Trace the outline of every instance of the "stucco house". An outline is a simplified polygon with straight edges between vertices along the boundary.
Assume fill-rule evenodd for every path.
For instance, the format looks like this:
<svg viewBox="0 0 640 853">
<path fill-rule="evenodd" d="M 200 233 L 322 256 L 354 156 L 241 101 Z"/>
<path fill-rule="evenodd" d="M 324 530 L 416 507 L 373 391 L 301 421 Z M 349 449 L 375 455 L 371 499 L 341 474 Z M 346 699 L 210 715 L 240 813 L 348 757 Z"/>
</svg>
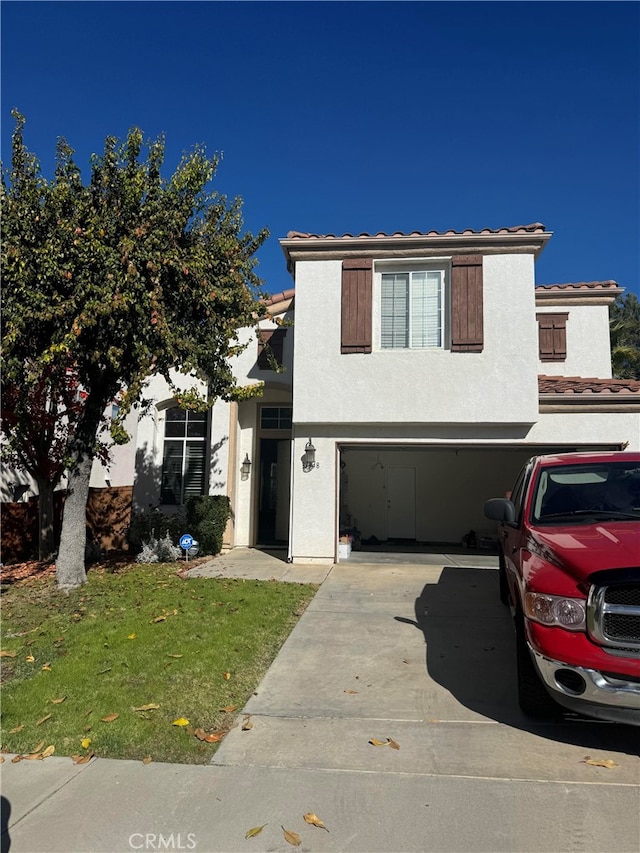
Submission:
<svg viewBox="0 0 640 853">
<path fill-rule="evenodd" d="M 108 470 L 95 465 L 93 485 L 133 486 L 134 508 L 160 504 L 171 513 L 191 494 L 228 494 L 234 511 L 225 536 L 225 546 L 281 545 L 292 562 L 333 562 L 338 559 L 340 533 L 355 530 L 368 543 L 460 544 L 469 531 L 491 533 L 483 516 L 484 499 L 509 489 L 523 461 L 533 454 L 562 449 L 640 449 L 640 382 L 611 379 L 608 309 L 622 289 L 613 281 L 536 285 L 535 262 L 552 235 L 538 222 L 527 226 L 463 231 L 327 235 L 291 232 L 280 242 L 293 287 L 271 297 L 259 332 L 246 328 L 241 338 L 250 345 L 233 361 L 239 384 L 265 383 L 262 397 L 238 403 L 216 402 L 207 417 L 181 412 L 163 380 L 155 379 L 146 391 L 155 403 L 145 416 L 130 415 L 131 444 L 122 450 Z M 266 338 L 283 370 L 275 371 L 261 348 Z"/>
</svg>

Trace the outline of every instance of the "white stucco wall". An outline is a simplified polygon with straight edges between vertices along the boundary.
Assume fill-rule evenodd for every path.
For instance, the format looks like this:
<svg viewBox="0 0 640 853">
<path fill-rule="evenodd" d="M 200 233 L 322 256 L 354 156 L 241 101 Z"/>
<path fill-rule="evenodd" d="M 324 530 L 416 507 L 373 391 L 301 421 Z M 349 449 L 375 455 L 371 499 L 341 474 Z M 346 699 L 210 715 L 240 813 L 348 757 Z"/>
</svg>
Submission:
<svg viewBox="0 0 640 853">
<path fill-rule="evenodd" d="M 109 485 L 115 487 L 133 485 L 136 453 L 138 410 L 134 408 L 125 419 L 124 426 L 132 439 L 126 444 L 113 447 L 107 465 L 98 460 L 94 460 L 92 467 L 90 482 L 90 488 L 105 488 Z M 21 499 L 25 501 L 38 494 L 38 488 L 34 479 L 24 471 L 14 470 L 4 466 L 0 480 L 0 496 L 3 501 L 13 501 L 13 484 L 23 484 L 28 486 Z M 62 489 L 66 488 L 66 477 L 63 476 L 57 488 Z M 111 404 L 105 410 L 105 417 L 109 420 L 111 416 Z M 105 441 L 109 441 L 107 430 L 104 431 Z"/>
<path fill-rule="evenodd" d="M 613 413 L 579 412 L 573 413 L 545 413 L 540 415 L 538 421 L 527 434 L 527 441 L 545 444 L 551 443 L 612 444 L 623 445 L 628 442 L 627 450 L 640 450 L 640 413 L 627 413 L 621 412 Z"/>
<path fill-rule="evenodd" d="M 381 350 L 379 342 L 379 273 L 374 273 L 374 341 L 372 354 L 340 354 L 341 261 L 309 261 L 296 263 L 296 333 L 294 387 L 294 421 L 312 423 L 454 423 L 533 422 L 537 414 L 537 326 L 535 318 L 533 257 L 529 255 L 497 255 L 484 257 L 484 349 L 482 353 L 453 353 L 445 349 L 401 350 Z"/>
<path fill-rule="evenodd" d="M 607 305 L 568 305 L 561 305 L 536 307 L 536 313 L 557 313 L 568 312 L 566 331 L 567 356 L 565 361 L 543 362 L 539 360 L 538 369 L 539 373 L 548 375 L 575 376 L 594 378 L 612 378 L 609 326 L 609 310 Z"/>
<path fill-rule="evenodd" d="M 249 480 L 241 480 L 240 465 L 246 454 L 255 462 L 257 455 L 257 428 L 258 406 L 271 404 L 291 404 L 291 395 L 293 348 L 293 328 L 287 325 L 283 351 L 284 372 L 257 369 L 258 344 L 255 328 L 240 329 L 238 343 L 247 345 L 231 362 L 232 372 L 240 387 L 265 382 L 263 394 L 255 399 L 244 401 L 234 407 L 228 402 L 219 399 L 212 408 L 210 418 L 210 446 L 208 481 L 208 494 L 222 494 L 233 493 L 234 539 L 236 545 L 253 544 L 254 511 L 255 464 Z M 136 466 L 137 473 L 134 490 L 134 505 L 139 508 L 158 504 L 160 499 L 160 479 L 162 467 L 165 412 L 174 399 L 173 392 L 162 377 L 154 377 L 145 388 L 145 396 L 155 402 L 148 412 L 142 416 L 137 427 Z M 205 384 L 174 373 L 172 377 L 179 387 L 189 388 L 195 384 L 203 394 L 206 390 Z M 260 328 L 275 329 L 279 326 L 271 319 L 260 323 Z M 235 445 L 234 460 L 228 458 Z M 284 314 L 284 319 L 291 320 L 292 314 Z"/>
<path fill-rule="evenodd" d="M 109 483 L 112 487 L 123 486 L 129 486 L 133 484 L 135 467 L 137 439 L 137 432 L 139 416 L 138 409 L 134 406 L 125 419 L 124 426 L 131 438 L 127 444 L 112 447 L 110 462 L 106 465 L 96 459 L 92 467 L 90 486 L 94 488 L 105 488 Z M 111 406 L 106 409 L 106 415 L 109 419 L 111 413 Z"/>
<path fill-rule="evenodd" d="M 255 329 L 246 328 L 239 331 L 238 340 L 239 344 L 246 344 L 246 348 L 238 355 L 234 357 L 231 363 L 233 374 L 240 385 L 246 385 L 258 382 L 266 382 L 290 387 L 292 383 L 294 339 L 294 325 L 282 325 L 286 331 L 283 348 L 283 372 L 261 369 L 257 367 L 258 349 L 258 342 Z M 259 329 L 274 330 L 281 327 L 272 320 L 262 320 L 259 325 Z M 293 319 L 293 312 L 288 312 L 279 316 L 289 324 Z"/>
<path fill-rule="evenodd" d="M 134 508 L 145 509 L 150 505 L 158 506 L 160 499 L 160 484 L 162 465 L 165 418 L 166 409 L 175 403 L 174 392 L 162 376 L 155 376 L 146 384 L 143 394 L 145 398 L 154 401 L 140 418 L 138 423 L 133 498 Z M 176 373 L 172 373 L 172 379 L 179 388 L 188 389 L 195 386 L 201 394 L 206 394 L 206 384 L 199 380 Z"/>
<path fill-rule="evenodd" d="M 289 555 L 297 563 L 314 562 L 333 563 L 337 545 L 337 491 L 336 487 L 337 465 L 335 440 L 313 437 L 313 443 L 316 448 L 317 467 L 307 472 L 303 471 L 301 461 L 309 435 L 301 434 L 296 437 L 292 443 L 291 517 Z"/>
</svg>

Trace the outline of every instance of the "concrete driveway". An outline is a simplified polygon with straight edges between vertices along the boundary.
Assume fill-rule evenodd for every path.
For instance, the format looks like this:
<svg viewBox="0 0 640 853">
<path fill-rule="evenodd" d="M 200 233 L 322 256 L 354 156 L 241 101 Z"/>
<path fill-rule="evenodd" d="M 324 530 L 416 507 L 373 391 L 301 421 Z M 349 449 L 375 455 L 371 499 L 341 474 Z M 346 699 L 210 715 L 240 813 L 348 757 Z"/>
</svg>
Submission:
<svg viewBox="0 0 640 853">
<path fill-rule="evenodd" d="M 533 726 L 516 708 L 512 629 L 507 610 L 498 603 L 497 572 L 488 566 L 342 563 L 332 568 L 286 566 L 236 552 L 195 571 L 250 576 L 269 577 L 282 570 L 292 582 L 321 570 L 327 577 L 238 720 L 250 716 L 251 729 L 234 728 L 207 767 L 196 767 L 99 760 L 80 770 L 65 758 L 3 766 L 3 789 L 15 808 L 11 836 L 13 853 L 185 849 L 206 853 L 291 850 L 281 827 L 297 832 L 304 851 L 355 851 L 359 853 L 497 851 L 506 853 L 632 851 L 640 850 L 638 730 L 613 724 L 572 720 Z M 305 824 L 303 814 L 317 813 L 329 831 Z M 615 761 L 612 769 L 584 764 L 586 756 Z M 370 745 L 371 738 L 385 743 L 391 737 L 400 748 Z M 259 836 L 245 839 L 248 829 L 265 824 Z"/>
</svg>

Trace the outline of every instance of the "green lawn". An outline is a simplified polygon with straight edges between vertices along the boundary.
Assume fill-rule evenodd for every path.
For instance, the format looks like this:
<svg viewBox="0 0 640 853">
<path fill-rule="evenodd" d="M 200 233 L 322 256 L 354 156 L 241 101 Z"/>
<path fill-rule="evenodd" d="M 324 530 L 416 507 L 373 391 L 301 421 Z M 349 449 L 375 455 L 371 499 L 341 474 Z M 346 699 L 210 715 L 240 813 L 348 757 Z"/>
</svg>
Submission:
<svg viewBox="0 0 640 853">
<path fill-rule="evenodd" d="M 103 757 L 207 764 L 217 745 L 200 739 L 196 734 L 219 733 L 243 721 L 237 716 L 314 594 L 318 586 L 231 579 L 179 578 L 177 564 L 131 565 L 113 571 L 91 570 L 86 585 L 67 596 L 56 591 L 53 577 L 13 584 L 2 592 L 2 695 L 1 742 L 3 751 L 25 754 L 55 746 L 55 755 L 85 755 L 92 752 Z M 175 720 L 189 720 L 188 725 L 174 725 Z M 153 704 L 159 707 L 136 710 Z"/>
</svg>

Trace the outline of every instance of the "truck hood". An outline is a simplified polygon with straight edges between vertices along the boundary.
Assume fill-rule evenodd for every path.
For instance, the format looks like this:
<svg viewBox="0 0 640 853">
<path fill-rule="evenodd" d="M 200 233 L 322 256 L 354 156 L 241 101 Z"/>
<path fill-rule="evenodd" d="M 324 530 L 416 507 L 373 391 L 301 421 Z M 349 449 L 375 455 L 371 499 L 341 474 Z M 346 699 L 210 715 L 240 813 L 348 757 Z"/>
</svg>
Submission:
<svg viewBox="0 0 640 853">
<path fill-rule="evenodd" d="M 607 521 L 598 523 L 555 527 L 530 529 L 531 545 L 542 556 L 551 557 L 552 561 L 561 564 L 564 569 L 578 580 L 583 580 L 596 571 L 607 569 L 635 567 L 640 566 L 640 522 L 628 521 Z"/>
</svg>

